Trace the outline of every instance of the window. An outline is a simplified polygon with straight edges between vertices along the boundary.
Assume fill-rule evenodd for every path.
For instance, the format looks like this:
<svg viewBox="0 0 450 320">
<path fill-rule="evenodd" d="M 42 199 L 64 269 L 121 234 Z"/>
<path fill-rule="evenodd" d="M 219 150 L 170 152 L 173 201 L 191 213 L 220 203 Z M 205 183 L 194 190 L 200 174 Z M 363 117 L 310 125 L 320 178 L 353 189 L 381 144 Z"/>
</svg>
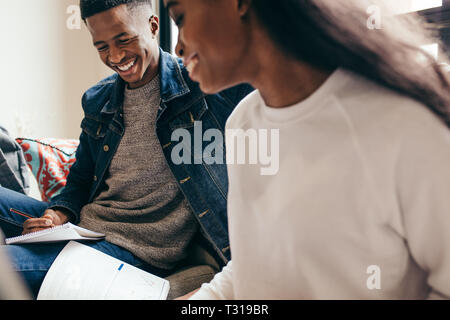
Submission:
<svg viewBox="0 0 450 320">
<path fill-rule="evenodd" d="M 175 53 L 175 48 L 177 44 L 178 38 L 178 29 L 176 25 L 171 18 L 171 47 L 172 53 Z"/>
<path fill-rule="evenodd" d="M 450 0 L 398 0 L 395 2 L 389 2 L 389 5 L 392 5 L 397 14 L 408 14 L 417 13 L 422 16 L 428 21 L 434 24 L 438 31 L 445 45 L 450 45 L 450 38 L 445 35 L 450 33 L 450 28 L 448 27 L 450 20 L 449 14 L 450 4 Z M 426 43 L 422 48 L 434 56 L 439 61 L 439 54 L 440 48 L 438 43 Z"/>
<path fill-rule="evenodd" d="M 447 51 L 450 46 L 450 0 L 414 0 L 411 4 L 411 8 L 417 9 L 418 13 L 435 26 L 445 48 L 439 48 L 439 45 L 437 43 L 433 44 L 425 44 L 424 49 L 434 55 L 437 60 L 440 60 L 439 54 L 439 50 L 442 49 L 441 51 Z"/>
<path fill-rule="evenodd" d="M 395 8 L 398 13 L 405 13 L 419 11 L 429 9 L 431 8 L 442 7 L 443 3 L 443 0 L 397 0 L 394 5 Z"/>
<path fill-rule="evenodd" d="M 429 53 L 437 60 L 439 59 L 439 44 L 437 43 L 432 43 L 434 44 L 429 44 L 422 46 L 423 49 Z"/>
<path fill-rule="evenodd" d="M 418 11 L 422 10 L 427 9 L 438 7 L 442 7 L 443 3 L 443 1 L 441 0 L 413 0 L 411 4 L 410 10 L 413 11 Z"/>
</svg>

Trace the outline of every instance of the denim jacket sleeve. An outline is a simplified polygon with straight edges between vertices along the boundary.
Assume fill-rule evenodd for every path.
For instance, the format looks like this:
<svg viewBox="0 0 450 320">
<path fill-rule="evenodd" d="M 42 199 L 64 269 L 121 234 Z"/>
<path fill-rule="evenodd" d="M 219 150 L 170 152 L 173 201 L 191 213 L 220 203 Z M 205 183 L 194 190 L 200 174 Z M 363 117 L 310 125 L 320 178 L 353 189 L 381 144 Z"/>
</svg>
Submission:
<svg viewBox="0 0 450 320">
<path fill-rule="evenodd" d="M 88 135 L 83 131 L 80 137 L 80 143 L 76 153 L 76 161 L 71 168 L 70 172 L 67 179 L 67 183 L 62 193 L 53 199 L 49 206 L 50 209 L 62 208 L 67 210 L 72 213 L 71 221 L 78 224 L 80 220 L 80 214 L 82 207 L 88 203 L 91 187 L 93 183 L 94 170 L 95 166 L 88 143 Z"/>
<path fill-rule="evenodd" d="M 221 125 L 223 130 L 225 128 L 225 124 L 230 115 L 242 99 L 244 98 L 254 90 L 254 88 L 247 84 L 242 84 L 223 91 L 216 95 L 206 96 L 207 101 L 211 103 L 208 104 L 211 109 L 211 111 L 217 119 Z M 222 99 L 227 103 L 223 104 L 217 104 L 211 101 L 215 99 Z M 229 107 L 228 111 L 222 107 L 224 105 L 230 106 Z"/>
<path fill-rule="evenodd" d="M 242 84 L 240 85 L 239 85 L 223 91 L 222 94 L 228 98 L 234 106 L 237 106 L 244 97 L 245 97 L 253 91 L 255 89 L 248 84 Z"/>
</svg>

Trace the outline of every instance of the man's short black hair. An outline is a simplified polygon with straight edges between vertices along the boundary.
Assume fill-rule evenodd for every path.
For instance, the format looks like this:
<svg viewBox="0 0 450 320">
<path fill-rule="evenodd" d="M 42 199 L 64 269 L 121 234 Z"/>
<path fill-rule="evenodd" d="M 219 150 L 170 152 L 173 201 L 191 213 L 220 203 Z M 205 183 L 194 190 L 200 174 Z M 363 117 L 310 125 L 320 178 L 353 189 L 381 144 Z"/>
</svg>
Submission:
<svg viewBox="0 0 450 320">
<path fill-rule="evenodd" d="M 145 4 L 152 6 L 151 0 L 80 0 L 81 17 L 84 20 L 94 15 L 108 10 L 123 4 L 126 4 L 130 6 Z"/>
</svg>

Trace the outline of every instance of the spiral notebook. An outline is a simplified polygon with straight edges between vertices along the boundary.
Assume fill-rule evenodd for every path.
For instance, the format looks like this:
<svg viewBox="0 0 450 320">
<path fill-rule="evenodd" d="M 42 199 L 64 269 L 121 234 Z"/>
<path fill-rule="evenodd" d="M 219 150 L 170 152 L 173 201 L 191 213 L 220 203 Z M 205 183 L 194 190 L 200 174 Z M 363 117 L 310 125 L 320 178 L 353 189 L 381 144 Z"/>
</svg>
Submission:
<svg viewBox="0 0 450 320">
<path fill-rule="evenodd" d="M 24 235 L 16 237 L 5 239 L 6 245 L 15 244 L 47 243 L 74 240 L 100 240 L 105 238 L 105 234 L 94 232 L 93 231 L 76 226 L 70 223 L 65 224 L 48 229 Z"/>
</svg>

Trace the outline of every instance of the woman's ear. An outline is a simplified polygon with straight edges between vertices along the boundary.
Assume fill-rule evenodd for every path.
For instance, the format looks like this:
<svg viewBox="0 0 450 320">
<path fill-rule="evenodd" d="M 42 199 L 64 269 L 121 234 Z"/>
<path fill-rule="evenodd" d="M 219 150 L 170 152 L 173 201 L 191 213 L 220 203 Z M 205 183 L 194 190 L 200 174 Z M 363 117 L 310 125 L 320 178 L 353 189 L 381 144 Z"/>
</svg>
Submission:
<svg viewBox="0 0 450 320">
<path fill-rule="evenodd" d="M 248 13 L 250 9 L 252 2 L 252 0 L 237 0 L 238 9 L 239 15 L 240 13 L 241 18 L 247 16 Z"/>
</svg>

